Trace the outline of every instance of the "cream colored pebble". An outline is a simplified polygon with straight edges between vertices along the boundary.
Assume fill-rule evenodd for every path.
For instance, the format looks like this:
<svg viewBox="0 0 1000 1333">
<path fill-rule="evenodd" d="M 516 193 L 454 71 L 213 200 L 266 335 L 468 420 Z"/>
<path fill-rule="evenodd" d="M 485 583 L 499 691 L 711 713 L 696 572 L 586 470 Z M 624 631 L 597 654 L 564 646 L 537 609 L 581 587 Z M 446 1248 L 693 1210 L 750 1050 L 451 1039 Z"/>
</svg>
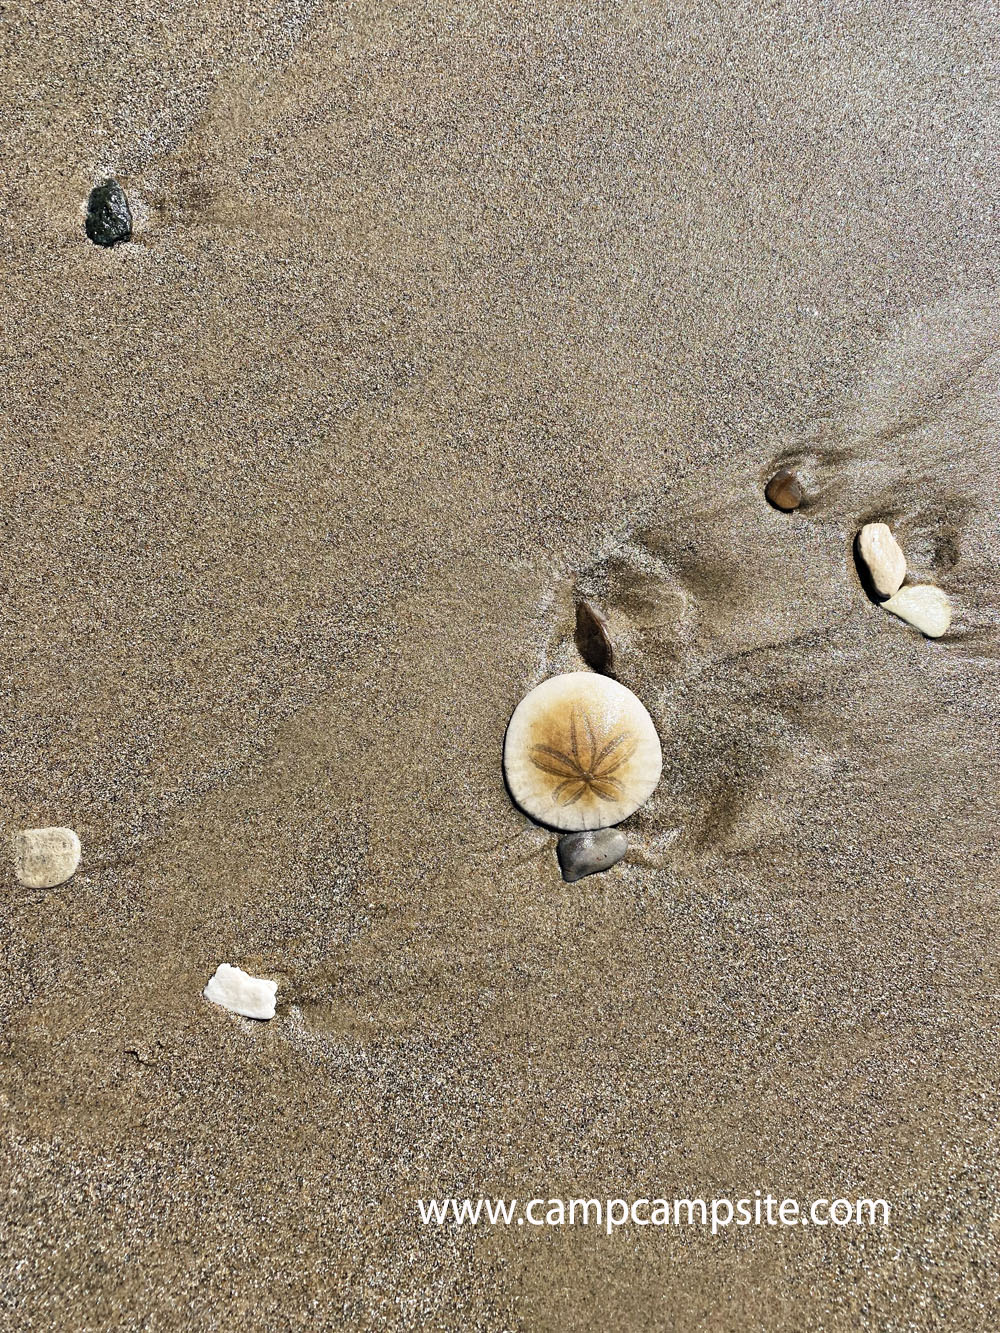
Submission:
<svg viewBox="0 0 1000 1333">
<path fill-rule="evenodd" d="M 891 597 L 901 586 L 906 574 L 907 566 L 903 552 L 887 524 L 883 523 L 869 523 L 862 527 L 858 538 L 859 553 L 867 568 L 876 591 L 883 597 Z"/>
<path fill-rule="evenodd" d="M 78 868 L 81 856 L 81 842 L 73 830 L 61 827 L 48 827 L 18 831 L 13 837 L 15 873 L 20 883 L 29 888 L 50 888 L 59 886 L 69 880 Z"/>
<path fill-rule="evenodd" d="M 914 626 L 928 637 L 937 638 L 945 634 L 951 626 L 952 612 L 950 601 L 946 594 L 938 588 L 928 585 L 911 585 L 903 588 L 882 604 L 883 608 Z"/>
</svg>

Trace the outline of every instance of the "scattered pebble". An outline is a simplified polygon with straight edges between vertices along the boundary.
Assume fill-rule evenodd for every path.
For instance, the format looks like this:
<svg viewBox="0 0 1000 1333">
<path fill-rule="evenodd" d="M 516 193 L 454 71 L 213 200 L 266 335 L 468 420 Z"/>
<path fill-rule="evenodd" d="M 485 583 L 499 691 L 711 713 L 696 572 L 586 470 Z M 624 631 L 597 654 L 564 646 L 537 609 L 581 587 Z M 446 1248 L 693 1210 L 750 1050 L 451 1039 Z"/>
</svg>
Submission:
<svg viewBox="0 0 1000 1333">
<path fill-rule="evenodd" d="M 94 187 L 88 199 L 85 226 L 86 235 L 95 244 L 106 247 L 129 240 L 132 234 L 132 217 L 127 198 L 120 184 L 115 179 L 107 179 Z"/>
<path fill-rule="evenodd" d="M 883 608 L 914 626 L 928 637 L 937 638 L 945 634 L 951 626 L 952 614 L 950 600 L 941 589 L 928 585 L 913 585 L 902 588 L 882 604 Z"/>
<path fill-rule="evenodd" d="M 788 512 L 796 510 L 801 504 L 805 495 L 802 486 L 795 472 L 786 468 L 778 471 L 768 482 L 765 489 L 765 496 L 770 504 L 781 511 Z"/>
<path fill-rule="evenodd" d="M 505 736 L 503 759 L 505 775 L 513 799 L 527 814 L 544 824 L 562 830 L 601 829 L 619 823 L 647 800 L 659 781 L 663 755 L 656 729 L 645 707 L 629 689 L 607 676 L 583 670 L 549 678 L 529 692 L 514 711 Z"/>
<path fill-rule="evenodd" d="M 204 994 L 209 1000 L 238 1014 L 251 1018 L 265 1020 L 274 1019 L 277 982 L 253 977 L 239 968 L 223 963 L 219 967 L 205 988 Z"/>
<path fill-rule="evenodd" d="M 858 552 L 865 565 L 874 589 L 881 598 L 891 597 L 901 586 L 906 574 L 907 566 L 903 552 L 887 524 L 883 523 L 868 523 L 863 526 L 858 537 Z"/>
<path fill-rule="evenodd" d="M 605 871 L 622 859 L 628 850 L 628 836 L 618 828 L 604 828 L 594 831 L 584 831 L 565 834 L 558 841 L 557 854 L 563 878 L 566 882 L 572 883 L 584 877 Z"/>
<path fill-rule="evenodd" d="M 606 674 L 611 674 L 613 669 L 614 651 L 607 623 L 603 615 L 588 601 L 582 600 L 576 604 L 576 626 L 575 639 L 578 650 L 584 660 L 593 670 Z"/>
<path fill-rule="evenodd" d="M 49 827 L 19 831 L 13 835 L 15 874 L 22 885 L 35 889 L 56 887 L 68 881 L 78 868 L 81 855 L 81 844 L 77 835 L 71 828 Z"/>
</svg>

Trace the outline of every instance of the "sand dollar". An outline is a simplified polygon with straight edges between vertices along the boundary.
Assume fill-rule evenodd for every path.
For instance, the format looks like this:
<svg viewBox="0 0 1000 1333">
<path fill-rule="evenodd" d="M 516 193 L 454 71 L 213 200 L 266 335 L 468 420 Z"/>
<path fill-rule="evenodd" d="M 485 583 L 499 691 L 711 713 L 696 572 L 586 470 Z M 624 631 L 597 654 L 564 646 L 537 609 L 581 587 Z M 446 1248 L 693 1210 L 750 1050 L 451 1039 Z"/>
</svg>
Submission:
<svg viewBox="0 0 1000 1333">
<path fill-rule="evenodd" d="M 515 709 L 506 732 L 503 759 L 505 775 L 514 801 L 537 821 L 562 830 L 596 829 L 619 823 L 646 801 L 656 787 L 662 768 L 661 746 L 654 724 L 643 704 L 631 691 L 613 679 L 589 672 L 573 672 L 548 679 L 529 692 Z"/>
</svg>

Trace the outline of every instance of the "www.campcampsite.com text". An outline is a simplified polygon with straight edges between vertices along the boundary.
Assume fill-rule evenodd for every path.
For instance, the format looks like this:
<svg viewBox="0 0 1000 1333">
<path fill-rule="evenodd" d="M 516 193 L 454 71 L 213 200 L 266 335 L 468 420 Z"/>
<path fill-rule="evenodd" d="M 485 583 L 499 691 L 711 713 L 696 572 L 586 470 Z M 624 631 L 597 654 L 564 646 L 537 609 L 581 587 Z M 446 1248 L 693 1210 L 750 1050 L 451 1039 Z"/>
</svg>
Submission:
<svg viewBox="0 0 1000 1333">
<path fill-rule="evenodd" d="M 618 1198 L 532 1198 L 522 1203 L 516 1199 L 488 1198 L 451 1198 L 416 1200 L 422 1224 L 440 1226 L 488 1225 L 526 1225 L 534 1227 L 597 1226 L 609 1233 L 627 1226 L 707 1226 L 713 1235 L 731 1226 L 789 1226 L 885 1227 L 890 1223 L 890 1204 L 882 1199 L 820 1197 L 803 1204 L 798 1199 L 781 1198 L 756 1190 L 750 1198 L 637 1198 L 633 1200 Z"/>
</svg>

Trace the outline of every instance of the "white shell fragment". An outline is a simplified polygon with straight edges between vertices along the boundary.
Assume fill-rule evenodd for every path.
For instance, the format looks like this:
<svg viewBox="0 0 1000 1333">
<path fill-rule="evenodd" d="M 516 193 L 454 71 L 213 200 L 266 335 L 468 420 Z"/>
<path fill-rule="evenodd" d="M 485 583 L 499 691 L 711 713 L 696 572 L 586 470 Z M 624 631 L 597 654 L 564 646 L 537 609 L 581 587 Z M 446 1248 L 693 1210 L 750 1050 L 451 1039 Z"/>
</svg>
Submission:
<svg viewBox="0 0 1000 1333">
<path fill-rule="evenodd" d="M 883 608 L 911 624 L 928 637 L 937 638 L 945 634 L 951 626 L 952 612 L 950 601 L 946 594 L 938 588 L 928 585 L 914 585 L 904 587 L 883 604 Z"/>
<path fill-rule="evenodd" d="M 277 982 L 253 977 L 239 968 L 223 963 L 219 967 L 205 988 L 204 995 L 211 1001 L 245 1017 L 266 1020 L 274 1018 Z"/>
<path fill-rule="evenodd" d="M 68 881 L 78 868 L 81 855 L 81 844 L 77 835 L 71 828 L 49 827 L 19 831 L 13 835 L 15 874 L 22 885 L 35 889 L 56 887 Z"/>
<path fill-rule="evenodd" d="M 901 587 L 908 568 L 903 552 L 886 523 L 869 523 L 862 527 L 858 540 L 859 553 L 868 570 L 873 586 L 881 597 L 890 597 Z"/>
<path fill-rule="evenodd" d="M 662 752 L 656 729 L 645 707 L 629 689 L 608 677 L 583 670 L 552 677 L 529 692 L 513 712 L 506 734 L 503 755 L 504 772 L 513 799 L 527 814 L 542 823 L 561 830 L 596 829 L 618 824 L 647 800 L 657 785 L 662 767 Z"/>
</svg>

